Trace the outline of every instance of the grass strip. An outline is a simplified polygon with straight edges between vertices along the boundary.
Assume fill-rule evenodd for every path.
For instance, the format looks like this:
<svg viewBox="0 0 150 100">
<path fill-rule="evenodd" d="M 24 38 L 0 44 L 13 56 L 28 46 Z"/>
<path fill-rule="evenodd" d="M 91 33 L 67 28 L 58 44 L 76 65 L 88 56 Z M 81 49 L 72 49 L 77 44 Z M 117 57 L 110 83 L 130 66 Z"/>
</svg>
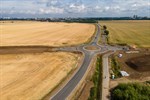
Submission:
<svg viewBox="0 0 150 100">
<path fill-rule="evenodd" d="M 100 100 L 101 96 L 102 81 L 102 56 L 98 56 L 96 64 L 96 69 L 94 74 L 93 75 L 92 80 L 94 85 L 91 89 L 90 91 L 90 95 L 88 99 L 89 100 Z"/>
</svg>

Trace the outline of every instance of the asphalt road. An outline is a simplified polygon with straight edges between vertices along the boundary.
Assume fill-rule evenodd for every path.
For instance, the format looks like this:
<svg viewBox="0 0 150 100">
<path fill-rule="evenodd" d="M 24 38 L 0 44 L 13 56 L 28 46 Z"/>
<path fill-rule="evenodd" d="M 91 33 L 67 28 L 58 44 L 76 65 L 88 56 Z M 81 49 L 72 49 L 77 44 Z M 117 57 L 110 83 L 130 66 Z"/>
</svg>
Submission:
<svg viewBox="0 0 150 100">
<path fill-rule="evenodd" d="M 51 100 L 65 100 L 77 85 L 80 81 L 84 75 L 87 70 L 94 55 L 98 52 L 100 52 L 100 49 L 92 51 L 91 51 L 84 49 L 85 46 L 89 46 L 92 45 L 97 46 L 98 40 L 99 39 L 98 36 L 99 38 L 100 29 L 98 25 L 97 24 L 98 30 L 94 37 L 93 36 L 93 41 L 92 39 L 91 43 L 82 45 L 75 47 L 68 47 L 58 48 L 58 50 L 63 51 L 79 51 L 83 53 L 84 55 L 84 59 L 82 64 L 80 68 L 68 83 L 56 94 L 52 97 L 51 96 Z"/>
<path fill-rule="evenodd" d="M 99 54 L 101 54 L 108 51 L 112 50 L 114 51 L 119 50 L 123 50 L 124 47 L 122 47 L 116 46 L 116 47 L 103 44 L 101 45 L 98 44 L 99 40 L 101 36 L 100 33 L 100 27 L 97 23 L 97 31 L 91 42 L 89 44 L 85 44 L 73 47 L 67 47 L 57 48 L 58 51 L 78 51 L 83 53 L 84 55 L 84 59 L 82 64 L 80 68 L 68 83 L 59 91 L 52 97 L 49 99 L 54 100 L 65 100 L 71 93 L 80 81 L 84 75 L 88 68 L 94 56 L 94 55 Z M 83 48 L 87 46 L 96 46 L 100 48 L 101 49 L 95 50 L 85 50 L 87 49 Z M 105 37 L 103 36 L 101 37 L 103 38 Z M 106 70 L 105 73 L 107 73 Z"/>
</svg>

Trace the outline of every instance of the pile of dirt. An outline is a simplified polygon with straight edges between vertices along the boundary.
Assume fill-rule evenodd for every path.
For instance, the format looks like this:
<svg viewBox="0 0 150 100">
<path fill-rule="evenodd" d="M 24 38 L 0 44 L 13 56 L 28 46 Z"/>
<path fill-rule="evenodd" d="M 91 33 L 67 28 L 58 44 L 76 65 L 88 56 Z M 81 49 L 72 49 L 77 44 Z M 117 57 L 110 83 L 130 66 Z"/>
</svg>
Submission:
<svg viewBox="0 0 150 100">
<path fill-rule="evenodd" d="M 136 70 L 140 72 L 146 71 L 150 71 L 150 55 L 144 55 L 146 56 L 135 57 L 127 60 L 126 63 L 127 65 Z"/>
</svg>

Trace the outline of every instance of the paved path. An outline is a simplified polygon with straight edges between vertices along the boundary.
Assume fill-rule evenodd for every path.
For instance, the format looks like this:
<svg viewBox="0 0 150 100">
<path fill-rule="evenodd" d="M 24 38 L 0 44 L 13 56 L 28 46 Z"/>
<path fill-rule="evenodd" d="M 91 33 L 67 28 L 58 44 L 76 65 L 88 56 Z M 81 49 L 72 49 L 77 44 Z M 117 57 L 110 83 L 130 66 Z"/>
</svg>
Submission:
<svg viewBox="0 0 150 100">
<path fill-rule="evenodd" d="M 102 77 L 103 75 L 102 82 L 102 100 L 109 100 L 108 96 L 109 98 L 109 83 L 110 79 L 109 68 L 110 68 L 108 58 L 110 55 L 114 53 L 115 52 L 111 52 L 106 54 L 102 57 L 103 63 L 102 62 L 103 69 L 103 73 Z"/>
</svg>

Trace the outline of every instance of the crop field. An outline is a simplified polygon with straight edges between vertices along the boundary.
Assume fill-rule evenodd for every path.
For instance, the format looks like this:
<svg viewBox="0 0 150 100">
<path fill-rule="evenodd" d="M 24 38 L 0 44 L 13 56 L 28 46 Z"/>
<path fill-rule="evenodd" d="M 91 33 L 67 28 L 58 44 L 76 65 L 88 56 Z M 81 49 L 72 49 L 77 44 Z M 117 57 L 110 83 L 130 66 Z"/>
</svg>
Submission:
<svg viewBox="0 0 150 100">
<path fill-rule="evenodd" d="M 0 35 L 1 39 L 0 42 L 0 46 L 12 46 L 37 45 L 55 46 L 59 46 L 74 45 L 84 43 L 88 41 L 93 35 L 95 31 L 95 26 L 91 24 L 70 23 L 57 23 L 43 22 L 25 21 L 4 21 L 6 22 L 0 21 Z"/>
<path fill-rule="evenodd" d="M 143 20 L 137 21 L 139 20 L 126 21 L 128 20 L 122 20 L 120 21 L 100 21 L 99 23 L 102 25 L 106 25 L 109 31 L 109 42 L 115 44 L 125 44 L 132 45 L 140 47 L 150 47 L 150 20 L 146 21 L 146 20 L 141 21 Z"/>
<path fill-rule="evenodd" d="M 0 55 L 1 60 L 0 67 L 1 74 L 0 75 L 0 99 L 3 100 L 12 100 L 10 99 L 17 100 L 38 100 L 40 99 L 48 93 L 52 91 L 53 88 L 59 84 L 62 80 L 64 78 L 68 75 L 70 71 L 76 68 L 77 68 L 77 62 L 78 62 L 81 55 L 80 54 L 70 53 L 58 52 L 55 52 L 51 53 L 45 53 L 25 54 L 10 54 Z"/>
</svg>

